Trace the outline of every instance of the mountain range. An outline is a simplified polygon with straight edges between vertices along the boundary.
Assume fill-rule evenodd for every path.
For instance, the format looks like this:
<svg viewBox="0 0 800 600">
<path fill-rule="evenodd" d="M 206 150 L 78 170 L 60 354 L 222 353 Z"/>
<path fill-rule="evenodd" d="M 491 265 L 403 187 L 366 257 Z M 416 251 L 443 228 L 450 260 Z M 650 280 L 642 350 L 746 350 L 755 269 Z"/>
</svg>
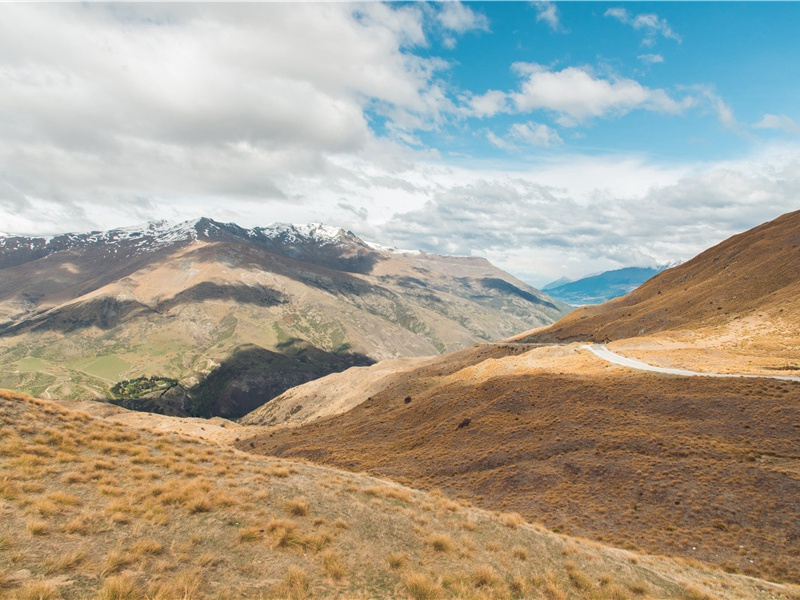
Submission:
<svg viewBox="0 0 800 600">
<path fill-rule="evenodd" d="M 391 357 L 435 355 L 551 323 L 564 314 L 568 306 L 545 295 L 480 258 L 441 256 L 389 248 L 365 242 L 349 231 L 322 225 L 275 225 L 248 229 L 203 218 L 178 224 L 155 222 L 144 226 L 50 237 L 0 236 L 0 385 L 45 397 L 113 399 L 127 407 L 179 415 L 239 417 L 291 387 L 329 373 Z"/>
<path fill-rule="evenodd" d="M 665 269 L 676 265 L 675 263 L 653 267 L 629 267 L 607 271 L 597 274 L 589 275 L 576 280 L 561 278 L 544 286 L 542 290 L 552 297 L 569 304 L 578 306 L 598 304 L 625 295 Z"/>
</svg>

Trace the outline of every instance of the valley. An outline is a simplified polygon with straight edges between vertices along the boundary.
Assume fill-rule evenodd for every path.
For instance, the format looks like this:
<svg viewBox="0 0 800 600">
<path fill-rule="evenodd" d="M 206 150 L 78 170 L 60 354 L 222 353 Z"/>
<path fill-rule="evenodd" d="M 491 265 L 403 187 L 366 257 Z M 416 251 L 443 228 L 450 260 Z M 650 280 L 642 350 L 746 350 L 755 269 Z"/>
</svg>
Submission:
<svg viewBox="0 0 800 600">
<path fill-rule="evenodd" d="M 0 456 L 11 475 L 4 480 L 5 544 L 16 551 L 22 571 L 5 562 L 7 588 L 21 589 L 38 581 L 68 598 L 114 586 L 147 586 L 157 598 L 191 587 L 190 597 L 212 597 L 200 590 L 207 582 L 233 590 L 231 597 L 586 598 L 800 598 L 800 503 L 800 380 L 791 360 L 797 305 L 788 301 L 800 276 L 792 239 L 800 213 L 791 213 L 721 244 L 659 275 L 629 295 L 598 306 L 579 308 L 555 323 L 497 341 L 481 341 L 442 355 L 353 361 L 354 351 L 330 353 L 298 338 L 274 347 L 244 346 L 202 379 L 202 393 L 166 377 L 126 379 L 114 387 L 119 406 L 80 396 L 55 402 L 6 394 Z M 189 394 L 214 406 L 209 419 L 154 414 L 172 403 L 178 416 Z M 268 391 L 269 401 L 254 406 L 228 386 L 231 379 Z M 333 373 L 292 381 L 296 363 L 326 365 L 342 360 Z M 93 452 L 109 453 L 113 460 L 94 475 L 77 477 L 71 465 L 108 462 Z M 116 361 L 92 359 L 77 366 L 97 374 L 121 367 Z M 85 506 L 104 522 L 73 535 Z M 47 361 L 34 355 L 17 360 L 26 369 L 43 369 Z M 147 402 L 150 392 L 159 398 L 149 410 L 130 411 L 125 402 Z M 72 487 L 70 502 L 59 504 L 55 485 Z M 75 560 L 55 566 L 58 549 L 70 549 Z M 27 428 L 21 410 L 49 428 Z M 191 555 L 209 556 L 202 569 L 191 569 Z M 247 415 L 227 420 L 225 406 L 236 406 Z M 65 426 L 81 441 L 74 443 L 56 433 Z M 237 292 L 240 304 L 252 298 L 253 288 Z M 270 388 L 277 373 L 284 377 L 285 389 Z M 204 292 L 206 298 L 231 300 L 230 296 Z M 737 343 L 719 342 L 737 330 Z M 160 550 L 142 555 L 144 545 Z"/>
</svg>

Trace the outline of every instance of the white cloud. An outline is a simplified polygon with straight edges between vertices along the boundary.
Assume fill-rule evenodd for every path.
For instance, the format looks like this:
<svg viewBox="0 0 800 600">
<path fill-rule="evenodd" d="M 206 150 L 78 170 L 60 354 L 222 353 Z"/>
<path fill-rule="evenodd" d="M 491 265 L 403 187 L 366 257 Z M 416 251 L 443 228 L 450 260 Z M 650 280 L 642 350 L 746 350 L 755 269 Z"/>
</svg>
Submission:
<svg viewBox="0 0 800 600">
<path fill-rule="evenodd" d="M 513 67 L 524 78 L 519 91 L 510 95 L 518 112 L 528 112 L 543 109 L 558 113 L 557 122 L 563 126 L 575 126 L 592 118 L 622 115 L 636 109 L 641 109 L 674 114 L 683 111 L 685 105 L 672 99 L 664 90 L 648 88 L 631 79 L 597 77 L 587 67 L 568 67 L 558 71 L 552 71 L 541 65 L 526 63 L 516 63 Z"/>
<path fill-rule="evenodd" d="M 516 123 L 510 126 L 506 135 L 503 139 L 490 131 L 487 134 L 487 139 L 494 145 L 499 148 L 507 150 L 518 150 L 520 145 L 529 146 L 545 147 L 559 145 L 564 142 L 556 130 L 544 124 L 529 121 L 524 123 Z"/>
<path fill-rule="evenodd" d="M 508 98 L 508 93 L 497 90 L 489 90 L 483 94 L 477 95 L 465 95 L 460 99 L 464 105 L 462 109 L 463 114 L 479 118 L 492 117 L 497 114 L 509 111 Z"/>
<path fill-rule="evenodd" d="M 561 28 L 557 6 L 555 2 L 547 0 L 540 0 L 533 3 L 536 10 L 536 22 L 545 21 L 553 31 L 559 31 Z"/>
<path fill-rule="evenodd" d="M 675 259 L 687 259 L 734 234 L 796 209 L 796 199 L 800 193 L 800 147 L 783 147 L 739 161 L 667 169 L 634 158 L 600 159 L 572 156 L 534 169 L 511 172 L 488 170 L 438 172 L 425 175 L 432 182 L 425 205 L 399 211 L 380 228 L 388 243 L 433 251 L 486 256 L 507 269 L 540 284 L 563 275 L 580 276 L 588 272 L 625 266 L 662 264 Z"/>
<path fill-rule="evenodd" d="M 629 25 L 636 30 L 643 30 L 645 35 L 642 43 L 646 46 L 653 46 L 659 36 L 681 43 L 682 39 L 671 27 L 666 19 L 660 17 L 656 14 L 652 13 L 631 14 L 625 8 L 615 7 L 607 10 L 603 15 L 614 18 L 624 24 Z"/>
<path fill-rule="evenodd" d="M 411 50 L 427 43 L 423 30 L 425 15 L 421 7 L 378 4 L 117 4 L 4 4 L 0 25 L 0 195 L 38 203 L 46 201 L 115 205 L 116 213 L 139 215 L 142 199 L 192 198 L 198 205 L 203 198 L 279 200 L 293 197 L 293 179 L 329 177 L 335 155 L 370 153 L 374 161 L 396 153 L 389 141 L 378 142 L 367 119 L 370 112 L 387 121 L 386 128 L 400 139 L 413 142 L 412 129 L 434 129 L 454 108 L 435 78 L 448 65 L 439 59 L 417 57 Z M 112 207 L 84 211 L 90 220 Z M 60 211 L 52 211 L 55 225 L 66 222 Z"/>
<path fill-rule="evenodd" d="M 655 64 L 664 63 L 664 59 L 662 55 L 658 54 L 642 54 L 637 57 L 638 59 L 646 64 Z"/>
<path fill-rule="evenodd" d="M 447 0 L 441 4 L 441 9 L 438 14 L 437 18 L 440 23 L 445 29 L 462 34 L 469 31 L 476 30 L 489 31 L 489 20 L 485 15 L 476 12 L 458 0 Z"/>
<path fill-rule="evenodd" d="M 760 129 L 773 129 L 795 135 L 800 135 L 800 124 L 788 116 L 784 115 L 765 114 L 761 120 L 753 125 L 753 128 Z"/>
</svg>

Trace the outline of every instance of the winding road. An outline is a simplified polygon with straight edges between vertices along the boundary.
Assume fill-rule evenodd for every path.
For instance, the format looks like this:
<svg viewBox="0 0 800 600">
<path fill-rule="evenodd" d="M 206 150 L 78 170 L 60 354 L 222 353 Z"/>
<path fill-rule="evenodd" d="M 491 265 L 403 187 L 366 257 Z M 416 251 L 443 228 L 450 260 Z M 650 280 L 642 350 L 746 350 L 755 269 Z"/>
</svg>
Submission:
<svg viewBox="0 0 800 600">
<path fill-rule="evenodd" d="M 641 370 L 681 376 L 699 376 L 729 378 L 766 378 L 790 381 L 800 381 L 800 377 L 796 376 L 763 375 L 745 374 L 730 374 L 703 372 L 699 372 L 687 370 L 654 366 L 640 361 L 622 356 L 611 351 L 603 344 L 587 344 L 582 347 L 587 349 L 597 356 L 611 363 L 635 369 Z"/>
</svg>

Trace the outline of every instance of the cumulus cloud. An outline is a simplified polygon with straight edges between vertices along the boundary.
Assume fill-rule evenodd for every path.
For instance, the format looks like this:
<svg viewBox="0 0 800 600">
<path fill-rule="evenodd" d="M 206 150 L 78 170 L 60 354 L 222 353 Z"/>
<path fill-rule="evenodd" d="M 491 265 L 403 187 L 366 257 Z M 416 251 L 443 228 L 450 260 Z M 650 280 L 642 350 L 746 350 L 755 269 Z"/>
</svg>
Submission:
<svg viewBox="0 0 800 600">
<path fill-rule="evenodd" d="M 561 26 L 556 3 L 548 0 L 540 0 L 533 3 L 536 10 L 536 22 L 544 22 L 554 31 L 561 31 Z"/>
<path fill-rule="evenodd" d="M 439 22 L 445 29 L 459 33 L 463 33 L 474 30 L 478 30 L 489 31 L 489 21 L 486 16 L 473 10 L 458 0 L 449 0 L 442 3 L 441 8 L 437 17 Z"/>
<path fill-rule="evenodd" d="M 675 259 L 686 260 L 719 241 L 796 208 L 796 198 L 800 191 L 800 151 L 794 151 L 779 160 L 775 154 L 734 163 L 718 163 L 700 171 L 690 170 L 667 172 L 646 163 L 631 161 L 592 164 L 585 159 L 563 161 L 562 166 L 593 180 L 586 190 L 550 184 L 561 176 L 551 177 L 545 172 L 498 176 L 492 173 L 472 174 L 459 173 L 445 184 L 432 189 L 424 206 L 398 213 L 383 227 L 384 235 L 402 247 L 418 247 L 428 251 L 487 256 L 512 271 L 540 284 L 562 275 L 581 276 L 588 272 L 625 266 L 662 264 Z M 638 187 L 626 190 L 615 186 L 615 182 L 626 180 Z M 609 185 L 603 186 L 603 171 Z"/>
<path fill-rule="evenodd" d="M 800 124 L 788 116 L 784 115 L 765 114 L 761 120 L 753 125 L 754 128 L 759 129 L 772 129 L 777 130 L 794 135 L 800 135 Z"/>
<path fill-rule="evenodd" d="M 523 123 L 516 123 L 510 126 L 505 137 L 502 138 L 490 131 L 487 135 L 487 139 L 494 145 L 499 148 L 507 150 L 518 150 L 520 145 L 544 147 L 562 144 L 563 140 L 555 129 L 543 124 L 530 121 Z"/>
<path fill-rule="evenodd" d="M 468 94 L 461 97 L 460 99 L 463 104 L 461 112 L 465 115 L 480 118 L 492 117 L 499 113 L 507 112 L 510 110 L 508 93 L 500 90 L 488 90 L 487 92 L 477 95 Z"/>
<path fill-rule="evenodd" d="M 659 54 L 642 54 L 637 57 L 640 61 L 646 64 L 658 64 L 664 62 L 664 57 Z"/>
<path fill-rule="evenodd" d="M 519 91 L 509 95 L 518 112 L 528 112 L 543 109 L 558 113 L 557 122 L 563 126 L 575 126 L 592 118 L 622 115 L 636 109 L 640 109 L 673 114 L 681 112 L 686 105 L 671 98 L 665 90 L 648 88 L 634 80 L 626 78 L 605 78 L 594 75 L 589 67 L 568 67 L 556 72 L 541 65 L 529 63 L 517 63 L 512 66 L 523 78 Z"/>
<path fill-rule="evenodd" d="M 293 197 L 294 178 L 327 177 L 334 168 L 332 156 L 380 151 L 368 119 L 378 117 L 401 139 L 414 128 L 433 128 L 453 106 L 437 82 L 437 73 L 446 66 L 442 60 L 417 56 L 411 50 L 426 43 L 422 8 L 379 4 L 152 4 L 108 5 L 92 4 L 4 5 L 0 34 L 0 188 L 15 190 L 15 195 L 37 203 L 44 200 L 108 204 L 134 215 L 135 198 L 158 197 L 169 201 L 221 197 L 279 201 Z"/>
<path fill-rule="evenodd" d="M 339 208 L 352 214 L 362 221 L 368 219 L 369 213 L 367 209 L 363 207 L 357 207 L 350 203 L 345 201 L 340 201 L 337 205 Z"/>
<path fill-rule="evenodd" d="M 641 30 L 645 33 L 642 43 L 646 46 L 654 46 L 659 36 L 668 39 L 681 43 L 682 39 L 671 27 L 667 20 L 653 13 L 648 13 L 632 14 L 624 8 L 620 7 L 615 7 L 607 10 L 604 14 L 607 17 L 611 17 L 623 23 L 632 27 L 636 30 Z"/>
</svg>

